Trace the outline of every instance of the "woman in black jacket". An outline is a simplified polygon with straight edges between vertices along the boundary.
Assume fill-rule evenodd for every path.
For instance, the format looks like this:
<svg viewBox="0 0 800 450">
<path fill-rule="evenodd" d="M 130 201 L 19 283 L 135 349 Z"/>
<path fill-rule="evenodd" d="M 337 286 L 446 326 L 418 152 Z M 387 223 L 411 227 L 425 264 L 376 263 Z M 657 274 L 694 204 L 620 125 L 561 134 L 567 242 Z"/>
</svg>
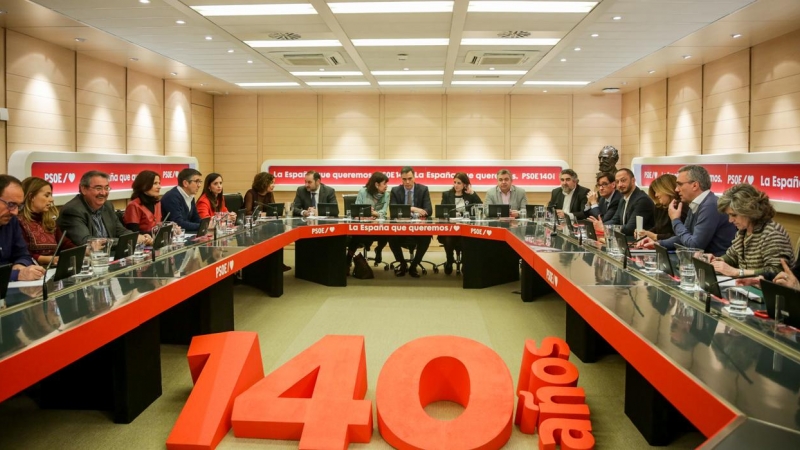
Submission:
<svg viewBox="0 0 800 450">
<path fill-rule="evenodd" d="M 462 172 L 455 173 L 453 181 L 453 188 L 442 193 L 442 199 L 441 204 L 446 205 L 454 205 L 455 210 L 459 212 L 469 211 L 470 206 L 477 204 L 482 204 L 481 198 L 471 188 L 470 180 L 466 173 Z M 461 236 L 445 236 L 443 239 L 447 260 L 445 266 L 445 274 L 451 274 L 453 270 L 453 265 L 455 261 L 454 254 L 455 250 L 461 251 Z"/>
</svg>

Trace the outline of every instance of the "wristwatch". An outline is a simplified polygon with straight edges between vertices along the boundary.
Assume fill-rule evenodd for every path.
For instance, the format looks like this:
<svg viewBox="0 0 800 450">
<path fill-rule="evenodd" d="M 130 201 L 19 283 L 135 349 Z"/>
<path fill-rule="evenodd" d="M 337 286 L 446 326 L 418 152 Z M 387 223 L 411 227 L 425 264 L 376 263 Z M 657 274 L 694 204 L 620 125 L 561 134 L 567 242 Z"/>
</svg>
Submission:
<svg viewBox="0 0 800 450">
<path fill-rule="evenodd" d="M 745 269 L 741 268 L 739 270 L 739 277 L 744 277 L 745 273 L 744 274 L 744 270 Z"/>
</svg>

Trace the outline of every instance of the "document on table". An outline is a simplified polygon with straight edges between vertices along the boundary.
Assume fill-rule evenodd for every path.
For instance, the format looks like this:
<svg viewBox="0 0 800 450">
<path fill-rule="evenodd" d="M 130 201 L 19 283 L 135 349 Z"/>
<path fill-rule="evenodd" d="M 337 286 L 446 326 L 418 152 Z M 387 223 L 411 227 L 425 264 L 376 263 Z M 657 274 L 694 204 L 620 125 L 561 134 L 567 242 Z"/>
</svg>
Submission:
<svg viewBox="0 0 800 450">
<path fill-rule="evenodd" d="M 42 286 L 44 280 L 40 279 L 39 280 L 27 281 L 19 281 L 9 282 L 9 288 L 34 287 Z M 56 271 L 56 268 L 52 268 L 47 271 L 46 275 L 46 279 L 49 280 L 53 277 Z"/>
</svg>

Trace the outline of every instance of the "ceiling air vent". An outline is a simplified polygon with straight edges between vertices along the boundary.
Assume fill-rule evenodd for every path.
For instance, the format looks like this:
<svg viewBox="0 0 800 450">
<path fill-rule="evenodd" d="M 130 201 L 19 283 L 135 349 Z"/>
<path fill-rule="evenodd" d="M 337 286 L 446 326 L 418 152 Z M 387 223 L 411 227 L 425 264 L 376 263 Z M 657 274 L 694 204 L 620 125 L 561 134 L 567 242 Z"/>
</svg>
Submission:
<svg viewBox="0 0 800 450">
<path fill-rule="evenodd" d="M 270 53 L 270 56 L 277 56 L 285 65 L 306 67 L 313 66 L 338 66 L 346 63 L 345 59 L 337 52 L 325 53 L 309 53 L 287 52 L 279 53 Z"/>
<path fill-rule="evenodd" d="M 464 61 L 468 64 L 480 66 L 513 65 L 521 65 L 529 62 L 538 51 L 529 51 L 469 51 Z"/>
</svg>

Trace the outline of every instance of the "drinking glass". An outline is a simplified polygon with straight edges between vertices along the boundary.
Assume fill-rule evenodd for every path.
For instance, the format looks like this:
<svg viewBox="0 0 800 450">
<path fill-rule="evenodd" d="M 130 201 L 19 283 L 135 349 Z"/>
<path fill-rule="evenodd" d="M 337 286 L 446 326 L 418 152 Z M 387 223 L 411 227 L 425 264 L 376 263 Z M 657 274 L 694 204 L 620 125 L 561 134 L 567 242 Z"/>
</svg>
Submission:
<svg viewBox="0 0 800 450">
<path fill-rule="evenodd" d="M 285 202 L 284 205 L 284 215 L 287 219 L 291 217 L 292 215 L 292 207 L 293 203 L 289 202 Z"/>
<path fill-rule="evenodd" d="M 617 244 L 614 232 L 614 225 L 604 225 L 604 231 L 606 246 L 606 251 L 610 256 L 615 257 L 620 254 Z"/>
<path fill-rule="evenodd" d="M 525 207 L 523 206 L 519 211 L 519 220 L 527 220 L 527 212 Z"/>
<path fill-rule="evenodd" d="M 645 273 L 654 273 L 658 272 L 657 261 L 657 254 L 642 254 L 641 257 L 643 262 L 644 268 Z"/>
<path fill-rule="evenodd" d="M 246 215 L 244 219 L 244 224 L 247 229 L 252 228 L 252 221 L 253 219 L 252 215 Z"/>
<path fill-rule="evenodd" d="M 89 238 L 87 241 L 87 247 L 89 251 L 90 261 L 94 274 L 103 273 L 108 270 L 110 252 L 113 242 L 111 238 Z"/>
<path fill-rule="evenodd" d="M 747 314 L 748 303 L 748 299 L 746 294 L 735 288 L 729 288 L 726 292 L 728 297 L 729 305 L 728 309 L 730 317 L 741 320 L 745 318 Z M 776 311 L 776 317 L 778 314 L 776 309 Z"/>
<path fill-rule="evenodd" d="M 702 254 L 702 250 L 693 248 L 681 248 L 677 250 L 680 267 L 680 288 L 684 290 L 691 291 L 696 290 L 696 275 L 693 261 L 692 260 L 693 257 L 700 257 Z"/>
</svg>

